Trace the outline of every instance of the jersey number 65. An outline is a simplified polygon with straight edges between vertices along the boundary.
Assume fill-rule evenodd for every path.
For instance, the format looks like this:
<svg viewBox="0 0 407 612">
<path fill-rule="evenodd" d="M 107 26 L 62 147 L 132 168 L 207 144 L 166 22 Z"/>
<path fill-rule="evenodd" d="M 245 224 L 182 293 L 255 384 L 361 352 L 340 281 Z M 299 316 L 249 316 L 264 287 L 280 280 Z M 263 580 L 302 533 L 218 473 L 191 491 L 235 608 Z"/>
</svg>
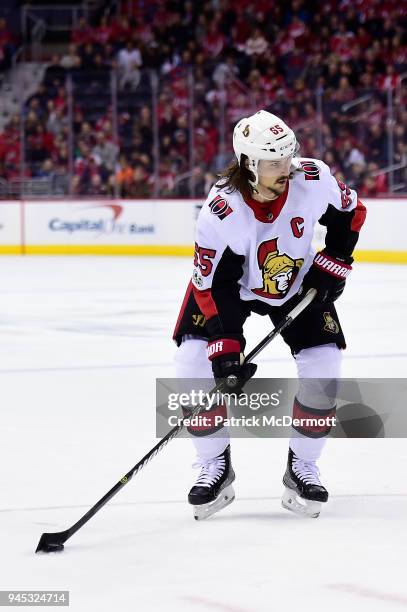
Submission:
<svg viewBox="0 0 407 612">
<path fill-rule="evenodd" d="M 212 259 L 216 256 L 216 250 L 201 247 L 195 242 L 194 266 L 198 266 L 201 272 L 204 277 L 208 276 L 211 272 L 213 267 Z"/>
</svg>

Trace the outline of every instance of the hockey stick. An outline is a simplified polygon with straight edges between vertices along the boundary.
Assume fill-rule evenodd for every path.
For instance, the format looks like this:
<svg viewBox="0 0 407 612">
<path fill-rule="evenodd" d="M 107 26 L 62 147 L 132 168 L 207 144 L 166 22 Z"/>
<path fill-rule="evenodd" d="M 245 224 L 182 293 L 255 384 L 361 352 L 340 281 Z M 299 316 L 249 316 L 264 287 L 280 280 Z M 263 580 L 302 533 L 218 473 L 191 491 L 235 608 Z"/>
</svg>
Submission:
<svg viewBox="0 0 407 612">
<path fill-rule="evenodd" d="M 73 525 L 65 531 L 53 533 L 43 533 L 41 537 L 35 552 L 55 552 L 63 550 L 65 542 L 85 524 L 141 470 L 144 468 L 147 463 L 167 445 L 169 441 L 176 437 L 185 427 L 182 420 L 180 424 L 176 426 L 169 432 L 124 476 L 116 483 L 112 489 L 108 492 L 82 517 Z M 245 358 L 245 362 L 250 362 L 306 308 L 314 298 L 316 293 L 316 289 L 311 289 L 305 296 L 286 316 Z M 196 406 L 189 418 L 196 415 L 203 410 L 205 406 Z M 221 383 L 214 387 L 210 393 L 213 394 L 225 385 Z"/>
</svg>

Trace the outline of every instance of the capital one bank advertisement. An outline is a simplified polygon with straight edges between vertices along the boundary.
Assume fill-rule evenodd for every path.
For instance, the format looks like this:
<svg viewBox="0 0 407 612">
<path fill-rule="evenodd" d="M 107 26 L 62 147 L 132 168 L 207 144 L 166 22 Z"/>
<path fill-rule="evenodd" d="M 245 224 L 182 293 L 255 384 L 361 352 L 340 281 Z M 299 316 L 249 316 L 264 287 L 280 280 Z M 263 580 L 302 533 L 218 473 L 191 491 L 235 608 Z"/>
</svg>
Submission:
<svg viewBox="0 0 407 612">
<path fill-rule="evenodd" d="M 116 201 L 68 201 L 26 202 L 25 211 L 25 240 L 27 252 L 42 252 L 47 253 L 62 252 L 64 247 L 80 247 L 73 250 L 79 253 L 89 251 L 97 252 L 105 247 L 114 247 L 107 252 L 114 253 L 117 246 L 117 253 L 124 252 L 123 248 L 129 247 L 128 253 L 133 252 L 131 247 L 145 246 L 184 248 L 190 247 L 193 236 L 196 206 L 202 202 L 191 200 L 184 201 L 176 200 L 142 200 Z"/>
</svg>

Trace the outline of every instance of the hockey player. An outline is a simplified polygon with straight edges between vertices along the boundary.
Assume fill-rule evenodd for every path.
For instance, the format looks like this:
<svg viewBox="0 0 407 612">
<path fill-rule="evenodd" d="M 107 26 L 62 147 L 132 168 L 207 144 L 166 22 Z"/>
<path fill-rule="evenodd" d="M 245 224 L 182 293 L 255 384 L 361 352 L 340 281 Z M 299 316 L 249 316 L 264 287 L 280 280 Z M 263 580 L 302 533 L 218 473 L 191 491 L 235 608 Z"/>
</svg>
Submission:
<svg viewBox="0 0 407 612">
<path fill-rule="evenodd" d="M 367 211 L 355 193 L 334 178 L 325 163 L 316 159 L 296 157 L 298 146 L 294 132 L 277 116 L 263 110 L 241 120 L 234 129 L 233 144 L 236 160 L 222 173 L 218 182 L 212 187 L 199 215 L 196 230 L 194 269 L 173 334 L 178 346 L 176 357 L 176 378 L 207 378 L 224 379 L 233 374 L 240 390 L 257 369 L 254 364 L 241 364 L 244 347 L 243 324 L 251 312 L 269 316 L 275 325 L 295 306 L 309 288 L 318 290 L 315 299 L 282 334 L 294 357 L 300 379 L 325 378 L 335 380 L 340 377 L 341 351 L 346 345 L 334 302 L 342 293 L 353 262 L 352 254 Z M 208 426 L 207 431 L 190 429 L 197 452 L 197 464 L 201 471 L 188 497 L 197 519 L 206 518 L 234 500 L 232 483 L 235 477 L 231 463 L 229 438 L 225 430 Z M 318 516 L 320 504 L 328 500 L 328 492 L 321 482 L 317 466 L 329 429 L 316 432 L 304 428 L 294 433 L 289 442 L 287 469 L 283 478 L 285 489 L 283 506 L 307 516 Z M 315 416 L 315 410 L 334 415 L 334 400 L 323 407 L 308 399 L 306 389 L 294 399 L 294 417 Z M 324 250 L 316 254 L 311 245 L 315 225 L 318 221 L 327 228 Z"/>
</svg>

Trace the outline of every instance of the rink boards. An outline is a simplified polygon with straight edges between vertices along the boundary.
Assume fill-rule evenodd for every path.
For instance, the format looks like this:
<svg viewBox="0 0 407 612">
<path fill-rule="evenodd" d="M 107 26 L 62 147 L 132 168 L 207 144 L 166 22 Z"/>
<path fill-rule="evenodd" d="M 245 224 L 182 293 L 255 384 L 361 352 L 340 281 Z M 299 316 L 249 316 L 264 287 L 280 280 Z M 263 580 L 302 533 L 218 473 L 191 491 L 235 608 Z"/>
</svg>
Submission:
<svg viewBox="0 0 407 612">
<path fill-rule="evenodd" d="M 195 220 L 203 203 L 203 199 L 117 200 L 72 200 L 0 201 L 0 254 L 77 255 L 169 255 L 179 256 L 192 255 L 193 249 Z M 365 199 L 368 212 L 366 223 L 361 233 L 356 254 L 358 261 L 392 263 L 407 263 L 407 244 L 406 237 L 407 217 L 407 198 Z M 315 231 L 315 246 L 323 244 L 324 230 L 320 225 Z"/>
</svg>

